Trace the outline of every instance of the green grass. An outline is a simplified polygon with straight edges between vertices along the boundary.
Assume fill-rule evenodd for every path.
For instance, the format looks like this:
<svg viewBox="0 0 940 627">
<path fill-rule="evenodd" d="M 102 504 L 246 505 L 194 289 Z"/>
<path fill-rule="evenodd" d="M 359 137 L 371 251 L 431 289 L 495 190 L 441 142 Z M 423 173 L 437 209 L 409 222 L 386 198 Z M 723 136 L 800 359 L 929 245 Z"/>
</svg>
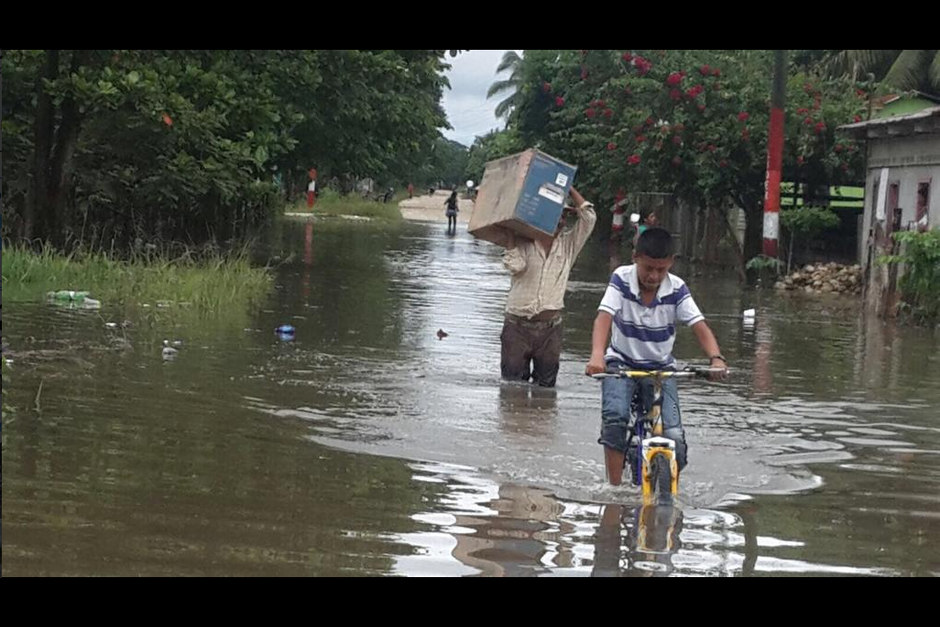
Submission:
<svg viewBox="0 0 940 627">
<path fill-rule="evenodd" d="M 2 254 L 2 278 L 6 301 L 44 298 L 47 292 L 62 289 L 88 291 L 92 297 L 106 304 L 120 302 L 139 305 L 160 303 L 183 306 L 201 312 L 216 311 L 264 298 L 272 282 L 268 269 L 251 267 L 246 250 L 226 255 L 216 253 L 200 256 L 188 253 L 170 259 L 152 255 L 137 255 L 125 261 L 105 253 L 74 252 L 68 255 L 61 254 L 48 247 L 36 252 L 21 246 L 4 246 Z"/>
<path fill-rule="evenodd" d="M 865 190 L 863 187 L 843 186 L 831 186 L 829 189 L 829 194 L 832 198 L 826 205 L 830 207 L 849 208 L 863 210 Z M 782 196 L 781 201 L 782 206 L 793 207 L 794 205 L 792 194 L 795 186 L 793 182 L 782 182 L 780 188 Z M 797 198 L 795 206 L 800 207 L 804 205 L 803 198 Z"/>
<path fill-rule="evenodd" d="M 305 201 L 290 207 L 288 211 L 298 213 L 307 213 L 317 216 L 357 216 L 380 220 L 393 221 L 401 221 L 402 216 L 397 204 L 407 196 L 407 192 L 399 192 L 388 203 L 384 203 L 362 198 L 358 195 L 342 196 L 331 191 L 325 190 L 318 198 L 312 211 L 308 209 Z"/>
</svg>

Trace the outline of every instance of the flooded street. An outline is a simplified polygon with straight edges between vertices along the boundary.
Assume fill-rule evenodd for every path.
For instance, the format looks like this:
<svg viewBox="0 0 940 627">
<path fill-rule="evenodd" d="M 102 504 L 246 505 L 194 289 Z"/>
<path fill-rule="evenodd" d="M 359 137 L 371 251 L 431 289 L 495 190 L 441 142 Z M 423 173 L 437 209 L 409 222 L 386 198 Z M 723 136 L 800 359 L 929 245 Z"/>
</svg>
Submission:
<svg viewBox="0 0 940 627">
<path fill-rule="evenodd" d="M 461 225 L 455 238 L 444 236 L 445 225 L 324 220 L 281 224 L 268 246 L 277 284 L 262 309 L 208 316 L 105 304 L 100 311 L 68 310 L 37 302 L 8 301 L 5 339 L 14 368 L 6 399 L 17 411 L 3 423 L 3 575 L 755 575 L 792 574 L 929 575 L 940 571 L 940 338 L 933 329 L 883 326 L 864 319 L 855 300 L 744 290 L 733 275 L 677 266 L 718 337 L 735 375 L 727 385 L 693 381 L 679 385 L 690 450 L 678 509 L 641 509 L 634 489 L 607 487 L 599 444 L 600 385 L 582 374 L 590 352 L 590 328 L 613 263 L 603 245 L 591 240 L 573 271 L 566 300 L 565 343 L 557 389 L 547 390 L 499 381 L 499 337 L 509 280 L 496 247 L 473 239 Z M 697 361 L 701 352 L 686 328 L 677 339 L 676 357 Z M 163 339 L 182 342 L 175 360 L 162 359 Z M 283 323 L 297 327 L 293 341 L 278 339 L 273 330 Z M 756 324 L 747 327 L 739 314 L 756 307 Z"/>
</svg>

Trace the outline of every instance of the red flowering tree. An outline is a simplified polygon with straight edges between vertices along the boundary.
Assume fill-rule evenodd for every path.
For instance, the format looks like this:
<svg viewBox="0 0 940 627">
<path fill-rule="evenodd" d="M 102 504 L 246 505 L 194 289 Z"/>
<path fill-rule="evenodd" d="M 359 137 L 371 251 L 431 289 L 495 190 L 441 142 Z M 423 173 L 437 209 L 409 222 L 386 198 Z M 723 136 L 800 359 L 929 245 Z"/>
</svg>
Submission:
<svg viewBox="0 0 940 627">
<path fill-rule="evenodd" d="M 746 212 L 747 221 L 744 259 L 760 253 L 771 69 L 769 51 L 637 51 L 589 50 L 585 51 L 526 51 L 521 103 L 510 122 L 525 144 L 536 146 L 580 166 L 579 186 L 606 206 L 619 190 L 672 192 L 694 206 L 727 208 L 729 198 Z M 836 135 L 836 127 L 864 114 L 865 100 L 845 81 L 818 81 L 796 72 L 789 79 L 787 110 L 784 180 L 804 182 L 809 188 L 862 181 L 863 162 L 860 150 L 850 138 Z M 547 82 L 553 86 L 550 97 L 542 87 Z"/>
</svg>

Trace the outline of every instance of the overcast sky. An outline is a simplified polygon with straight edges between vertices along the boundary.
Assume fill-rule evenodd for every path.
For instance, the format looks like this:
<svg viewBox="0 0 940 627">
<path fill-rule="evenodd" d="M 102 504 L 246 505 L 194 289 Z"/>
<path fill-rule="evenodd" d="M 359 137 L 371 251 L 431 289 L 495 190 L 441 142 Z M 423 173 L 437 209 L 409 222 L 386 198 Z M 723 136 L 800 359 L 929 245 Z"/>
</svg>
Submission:
<svg viewBox="0 0 940 627">
<path fill-rule="evenodd" d="M 473 50 L 462 53 L 450 61 L 453 67 L 447 74 L 452 88 L 444 93 L 444 107 L 453 130 L 445 131 L 444 135 L 469 147 L 476 136 L 482 135 L 495 128 L 502 128 L 503 123 L 495 118 L 494 111 L 501 98 L 486 99 L 486 93 L 490 85 L 497 79 L 495 71 L 505 50 Z"/>
</svg>

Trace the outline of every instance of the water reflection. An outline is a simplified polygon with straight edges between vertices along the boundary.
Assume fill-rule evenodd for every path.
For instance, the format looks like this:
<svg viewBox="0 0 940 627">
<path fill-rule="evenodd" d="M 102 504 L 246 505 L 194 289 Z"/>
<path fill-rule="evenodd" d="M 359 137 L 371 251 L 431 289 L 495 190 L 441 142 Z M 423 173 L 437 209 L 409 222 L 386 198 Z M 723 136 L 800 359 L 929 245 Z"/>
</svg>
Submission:
<svg viewBox="0 0 940 627">
<path fill-rule="evenodd" d="M 354 573 L 566 575 L 755 575 L 776 573 L 927 574 L 940 571 L 940 424 L 940 344 L 935 331 L 884 325 L 861 316 L 855 303 L 742 290 L 733 278 L 682 270 L 740 377 L 728 385 L 693 384 L 680 391 L 691 448 L 677 513 L 636 511 L 636 494 L 606 486 L 597 439 L 601 391 L 581 373 L 590 349 L 590 327 L 613 261 L 605 245 L 589 246 L 571 275 L 560 384 L 553 391 L 499 383 L 499 334 L 508 283 L 496 248 L 459 235 L 445 240 L 442 226 L 318 223 L 285 226 L 271 253 L 289 260 L 276 267 L 278 286 L 260 309 L 174 319 L 163 311 L 106 303 L 101 312 L 60 311 L 39 303 L 7 303 L 6 356 L 16 363 L 7 398 L 19 411 L 4 427 L 4 574 L 321 574 Z M 164 338 L 185 340 L 178 359 L 166 364 L 160 357 Z M 676 352 L 682 359 L 698 356 L 693 337 L 680 329 Z M 293 343 L 280 343 L 271 330 L 287 322 L 298 328 Z M 742 310 L 757 309 L 754 328 L 742 324 Z"/>
<path fill-rule="evenodd" d="M 421 481 L 441 481 L 446 491 L 435 510 L 416 514 L 412 518 L 425 529 L 391 537 L 413 549 L 413 553 L 397 558 L 394 571 L 405 575 L 538 576 L 648 577 L 667 576 L 746 576 L 782 573 L 868 575 L 889 576 L 899 574 L 895 569 L 833 562 L 808 559 L 807 549 L 812 543 L 759 532 L 760 509 L 746 499 L 729 511 L 662 506 L 642 506 L 627 502 L 600 504 L 579 503 L 558 499 L 546 490 L 508 483 L 497 483 L 473 473 L 472 469 L 439 464 L 422 464 L 412 466 Z M 630 500 L 629 494 L 621 493 L 618 498 Z"/>
<path fill-rule="evenodd" d="M 626 572 L 650 576 L 667 576 L 673 572 L 672 558 L 681 548 L 681 534 L 683 518 L 682 510 L 676 506 L 646 505 L 631 507 L 618 504 L 608 504 L 603 507 L 596 533 L 594 547 L 594 565 L 592 576 L 600 577 L 621 576 Z"/>
<path fill-rule="evenodd" d="M 499 407 L 500 429 L 509 436 L 527 436 L 539 438 L 551 438 L 557 427 L 557 390 L 553 389 L 511 382 L 501 382 L 499 386 Z"/>
</svg>

